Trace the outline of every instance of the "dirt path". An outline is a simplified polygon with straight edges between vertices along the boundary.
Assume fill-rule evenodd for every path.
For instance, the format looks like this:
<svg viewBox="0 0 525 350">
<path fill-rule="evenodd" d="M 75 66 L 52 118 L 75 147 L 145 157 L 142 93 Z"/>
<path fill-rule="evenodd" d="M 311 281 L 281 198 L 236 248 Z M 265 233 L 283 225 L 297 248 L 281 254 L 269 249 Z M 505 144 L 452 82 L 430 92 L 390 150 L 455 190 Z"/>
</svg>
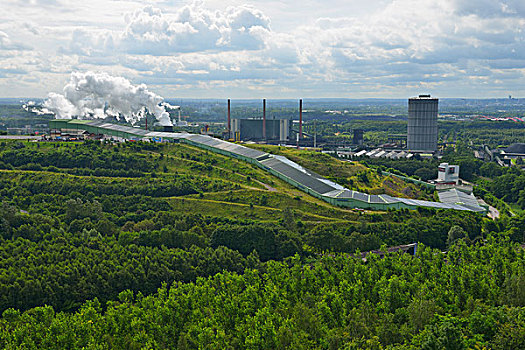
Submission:
<svg viewBox="0 0 525 350">
<path fill-rule="evenodd" d="M 251 179 L 254 181 L 265 187 L 268 191 L 272 192 L 276 192 L 278 190 L 274 188 L 267 184 L 255 179 Z"/>
</svg>

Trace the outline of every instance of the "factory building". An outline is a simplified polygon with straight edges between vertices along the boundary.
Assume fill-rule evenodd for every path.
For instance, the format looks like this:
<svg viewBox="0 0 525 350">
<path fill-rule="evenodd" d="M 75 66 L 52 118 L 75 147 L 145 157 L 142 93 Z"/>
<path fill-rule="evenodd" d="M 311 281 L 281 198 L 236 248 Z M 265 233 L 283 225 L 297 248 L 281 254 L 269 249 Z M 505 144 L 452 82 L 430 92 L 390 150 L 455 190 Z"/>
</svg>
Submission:
<svg viewBox="0 0 525 350">
<path fill-rule="evenodd" d="M 292 125 L 291 120 L 287 119 L 265 119 L 267 120 L 251 118 L 240 118 L 236 119 L 231 119 L 232 124 L 231 126 L 233 135 L 236 140 L 249 141 L 266 141 L 270 142 L 274 141 L 287 142 L 290 136 Z M 264 131 L 266 135 L 263 134 Z"/>
<path fill-rule="evenodd" d="M 293 119 L 275 119 L 275 117 L 271 119 L 266 118 L 266 99 L 263 99 L 262 118 L 231 118 L 231 100 L 228 98 L 227 111 L 227 129 L 223 137 L 229 140 L 242 141 L 251 141 L 275 143 L 285 143 L 289 142 L 293 131 Z M 303 139 L 302 126 L 302 98 L 299 101 L 299 131 L 294 130 L 298 135 L 298 141 Z"/>
<path fill-rule="evenodd" d="M 408 115 L 407 138 L 407 149 L 411 151 L 429 151 L 433 152 L 437 150 L 438 128 L 437 124 L 438 110 L 438 98 L 433 98 L 429 95 L 419 95 L 418 97 L 410 98 L 408 101 Z"/>
</svg>

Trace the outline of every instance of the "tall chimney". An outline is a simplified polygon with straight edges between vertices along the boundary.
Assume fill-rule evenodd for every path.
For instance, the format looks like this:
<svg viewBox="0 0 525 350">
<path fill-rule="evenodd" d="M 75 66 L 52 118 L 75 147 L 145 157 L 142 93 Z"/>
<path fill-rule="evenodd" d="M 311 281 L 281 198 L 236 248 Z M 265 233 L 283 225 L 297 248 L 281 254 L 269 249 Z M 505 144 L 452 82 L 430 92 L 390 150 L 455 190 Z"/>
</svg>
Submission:
<svg viewBox="0 0 525 350">
<path fill-rule="evenodd" d="M 147 115 L 146 113 L 145 122 L 145 129 L 147 132 L 148 128 L 148 120 Z"/>
<path fill-rule="evenodd" d="M 231 110 L 230 105 L 230 99 L 228 99 L 227 106 L 228 106 L 227 117 L 227 123 L 228 139 L 232 138 L 231 137 L 231 123 L 230 114 Z"/>
<path fill-rule="evenodd" d="M 302 126 L 302 99 L 300 99 L 299 102 L 299 140 L 301 140 L 303 139 Z"/>
<path fill-rule="evenodd" d="M 263 138 L 265 141 L 267 137 L 266 136 L 266 99 L 263 99 L 263 122 L 262 126 Z"/>
</svg>

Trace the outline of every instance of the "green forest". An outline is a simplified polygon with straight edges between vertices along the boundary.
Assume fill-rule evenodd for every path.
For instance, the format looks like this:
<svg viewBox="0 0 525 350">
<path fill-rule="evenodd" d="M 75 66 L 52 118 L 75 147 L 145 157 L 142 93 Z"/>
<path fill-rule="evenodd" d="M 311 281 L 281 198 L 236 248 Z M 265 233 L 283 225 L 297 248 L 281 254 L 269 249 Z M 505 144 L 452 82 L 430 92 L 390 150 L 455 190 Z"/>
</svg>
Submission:
<svg viewBox="0 0 525 350">
<path fill-rule="evenodd" d="M 298 190 L 258 168 L 244 162 L 182 144 L 118 143 L 83 142 L 79 143 L 0 141 L 0 347 L 8 349 L 157 349 L 161 348 L 202 349 L 484 349 L 525 349 L 525 263 L 524 248 L 525 216 L 504 214 L 495 221 L 476 213 L 428 209 L 377 212 L 335 208 Z M 414 175 L 420 163 L 401 165 L 343 162 L 332 157 L 318 158 L 308 153 L 293 153 L 294 158 L 322 172 L 334 173 L 334 180 L 375 191 L 391 184 L 378 170 L 391 168 L 406 175 Z M 501 205 L 521 205 L 522 172 L 473 163 L 471 178 L 479 183 L 477 191 Z M 363 260 L 361 252 L 418 242 L 416 254 L 387 253 L 383 259 L 371 253 Z M 471 161 L 460 149 L 447 155 L 453 160 Z M 432 194 L 414 187 L 410 193 L 424 199 Z"/>
</svg>

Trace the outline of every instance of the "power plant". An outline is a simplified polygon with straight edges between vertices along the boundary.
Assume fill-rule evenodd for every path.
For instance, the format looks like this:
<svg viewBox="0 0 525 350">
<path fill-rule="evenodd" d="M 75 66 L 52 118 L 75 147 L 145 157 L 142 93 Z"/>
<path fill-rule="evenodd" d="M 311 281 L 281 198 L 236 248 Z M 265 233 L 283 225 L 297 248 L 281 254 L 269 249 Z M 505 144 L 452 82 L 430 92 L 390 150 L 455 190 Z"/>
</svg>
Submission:
<svg viewBox="0 0 525 350">
<path fill-rule="evenodd" d="M 288 142 L 291 131 L 291 121 L 287 119 L 272 119 L 268 120 L 251 118 L 236 118 L 231 120 L 232 122 L 232 130 L 235 140 L 250 141 L 282 142 Z"/>
<path fill-rule="evenodd" d="M 266 99 L 263 99 L 262 117 L 231 118 L 231 103 L 228 98 L 227 127 L 227 139 L 232 139 L 238 141 L 249 141 L 273 143 L 286 143 L 291 141 L 291 136 L 294 131 L 292 128 L 293 124 L 293 119 L 276 118 L 268 119 L 266 113 Z M 299 131 L 295 131 L 299 135 L 298 139 L 302 141 L 302 100 L 299 100 Z"/>
<path fill-rule="evenodd" d="M 433 98 L 429 95 L 419 95 L 418 97 L 410 98 L 408 101 L 408 114 L 407 137 L 407 149 L 411 151 L 428 151 L 433 152 L 437 150 L 438 128 L 437 124 L 438 110 L 438 98 Z"/>
</svg>

